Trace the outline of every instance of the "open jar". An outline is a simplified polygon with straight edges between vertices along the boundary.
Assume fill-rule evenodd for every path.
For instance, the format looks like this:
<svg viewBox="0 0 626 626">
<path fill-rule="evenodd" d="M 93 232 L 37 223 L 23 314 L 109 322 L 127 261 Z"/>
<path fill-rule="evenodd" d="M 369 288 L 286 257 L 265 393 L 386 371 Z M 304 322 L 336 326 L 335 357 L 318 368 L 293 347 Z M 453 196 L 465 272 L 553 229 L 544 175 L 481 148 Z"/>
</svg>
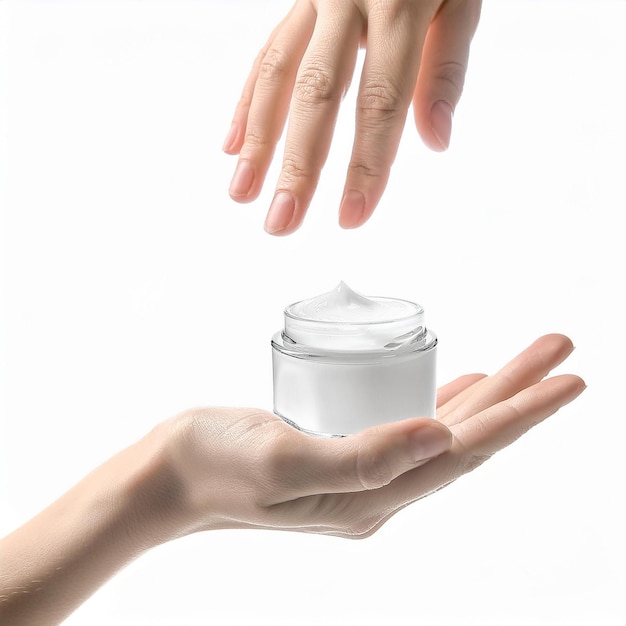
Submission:
<svg viewBox="0 0 626 626">
<path fill-rule="evenodd" d="M 436 396 L 436 335 L 425 327 L 423 308 L 418 304 L 404 300 L 380 297 L 364 297 L 341 282 L 334 290 L 316 297 L 291 304 L 284 310 L 284 329 L 276 333 L 272 339 L 274 395 L 274 410 L 277 415 L 300 430 L 313 434 L 329 436 L 341 436 L 357 432 L 374 425 L 414 417 L 434 417 Z"/>
</svg>

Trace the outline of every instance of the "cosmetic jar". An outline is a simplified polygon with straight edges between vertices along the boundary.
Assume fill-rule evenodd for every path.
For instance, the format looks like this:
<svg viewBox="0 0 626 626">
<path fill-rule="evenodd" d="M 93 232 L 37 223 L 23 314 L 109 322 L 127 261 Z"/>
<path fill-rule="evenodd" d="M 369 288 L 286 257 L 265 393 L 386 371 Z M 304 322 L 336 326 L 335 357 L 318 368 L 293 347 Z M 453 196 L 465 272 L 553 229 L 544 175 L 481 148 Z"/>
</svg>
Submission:
<svg viewBox="0 0 626 626">
<path fill-rule="evenodd" d="M 414 417 L 435 417 L 436 387 L 436 354 L 437 336 L 426 328 L 424 310 L 419 304 L 405 300 L 382 297 L 366 297 L 354 291 L 342 282 L 335 289 L 319 296 L 291 304 L 284 311 L 284 328 L 272 337 L 274 412 L 289 424 L 307 433 L 325 436 L 344 436 L 378 424 Z"/>
</svg>

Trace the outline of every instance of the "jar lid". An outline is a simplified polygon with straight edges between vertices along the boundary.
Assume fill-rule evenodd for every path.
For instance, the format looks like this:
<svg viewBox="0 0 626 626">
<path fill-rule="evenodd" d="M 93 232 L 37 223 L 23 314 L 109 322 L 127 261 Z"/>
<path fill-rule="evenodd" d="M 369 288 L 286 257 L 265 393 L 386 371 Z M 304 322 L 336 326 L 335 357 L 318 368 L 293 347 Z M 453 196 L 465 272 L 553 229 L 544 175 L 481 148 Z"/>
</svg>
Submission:
<svg viewBox="0 0 626 626">
<path fill-rule="evenodd" d="M 331 351 L 367 352 L 383 350 L 396 350 L 415 343 L 426 335 L 426 329 L 424 325 L 424 309 L 418 304 L 405 300 L 382 297 L 366 297 L 354 291 L 342 281 L 335 289 L 315 297 L 292 304 L 284 310 L 285 322 L 284 335 L 286 339 L 303 348 Z"/>
</svg>

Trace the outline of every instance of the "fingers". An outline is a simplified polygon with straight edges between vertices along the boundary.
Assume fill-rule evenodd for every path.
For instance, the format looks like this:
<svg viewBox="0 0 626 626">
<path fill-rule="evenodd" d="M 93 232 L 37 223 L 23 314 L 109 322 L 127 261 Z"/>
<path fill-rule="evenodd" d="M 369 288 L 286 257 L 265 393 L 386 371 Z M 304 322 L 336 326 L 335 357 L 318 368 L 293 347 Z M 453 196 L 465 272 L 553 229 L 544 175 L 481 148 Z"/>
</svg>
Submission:
<svg viewBox="0 0 626 626">
<path fill-rule="evenodd" d="M 358 434 L 340 438 L 315 438 L 298 433 L 298 440 L 272 451 L 273 473 L 281 484 L 282 494 L 278 495 L 277 502 L 317 494 L 345 493 L 376 489 L 388 484 L 399 475 L 448 450 L 452 444 L 452 435 L 446 427 L 429 418 L 414 418 L 371 428 Z"/>
<path fill-rule="evenodd" d="M 239 153 L 244 142 L 245 134 L 249 112 L 254 94 L 255 85 L 258 78 L 261 64 L 265 57 L 268 50 L 277 34 L 282 27 L 283 21 L 274 29 L 263 48 L 256 57 L 252 68 L 244 86 L 240 99 L 237 105 L 229 131 L 224 141 L 223 147 L 223 151 L 228 154 L 234 155 Z"/>
<path fill-rule="evenodd" d="M 463 475 L 475 469 L 494 454 L 512 443 L 523 434 L 576 398 L 585 388 L 585 382 L 577 376 L 563 375 L 542 381 L 452 428 L 455 440 L 451 450 L 437 457 L 416 471 L 404 473 L 382 490 L 356 494 L 351 498 L 349 512 L 342 513 L 346 520 L 359 519 L 363 515 L 363 523 L 359 524 L 357 536 L 364 537 L 371 535 L 391 517 L 408 505 L 444 487 Z M 334 534 L 352 536 L 356 533 L 339 531 Z M 371 511 L 379 511 L 379 516 L 372 515 Z M 347 528 L 353 528 L 356 522 L 351 522 Z"/>
<path fill-rule="evenodd" d="M 483 374 L 470 374 L 462 376 L 447 384 L 439 388 L 437 392 L 437 400 L 436 405 L 439 410 L 459 394 L 469 388 L 479 381 L 484 379 L 487 375 Z"/>
<path fill-rule="evenodd" d="M 224 145 L 224 150 L 231 155 L 239 152 L 239 158 L 229 190 L 231 197 L 238 202 L 250 202 L 259 195 L 277 143 L 283 130 L 288 111 L 290 98 L 298 67 L 314 28 L 316 15 L 309 3 L 297 3 L 284 21 L 275 29 L 264 48 L 258 56 L 244 88 L 242 97 L 237 107 L 230 130 Z"/>
<path fill-rule="evenodd" d="M 438 418 L 449 427 L 460 422 L 490 406 L 509 398 L 521 390 L 541 380 L 553 369 L 567 358 L 573 349 L 573 344 L 568 337 L 558 334 L 550 334 L 540 338 L 494 375 L 476 383 L 471 387 L 460 393 L 439 410 Z"/>
<path fill-rule="evenodd" d="M 337 500 L 328 500 L 341 512 L 342 526 L 337 525 L 334 535 L 366 537 L 370 535 L 402 508 L 444 487 L 463 475 L 475 469 L 494 454 L 512 443 L 523 434 L 577 397 L 585 388 L 585 382 L 576 375 L 563 375 L 542 381 L 506 400 L 489 408 L 452 428 L 455 440 L 451 450 L 430 461 L 418 470 L 404 473 L 383 489 L 352 494 L 346 508 L 340 510 Z"/>
<path fill-rule="evenodd" d="M 530 429 L 576 398 L 585 388 L 585 383 L 580 377 L 572 375 L 560 375 L 540 382 L 516 394 L 512 397 L 482 411 L 452 428 L 455 437 L 462 446 L 465 454 L 480 462 L 512 443 Z M 477 464 L 469 464 L 471 470 Z"/>
<path fill-rule="evenodd" d="M 423 2 L 381 2 L 372 5 L 368 18 L 367 50 L 358 93 L 355 138 L 339 215 L 340 225 L 345 228 L 353 228 L 361 225 L 371 216 L 386 186 L 391 166 L 396 154 L 417 77 L 423 41 L 434 10 L 425 9 Z"/>
<path fill-rule="evenodd" d="M 347 494 L 330 493 L 307 497 L 289 503 L 292 527 L 302 531 L 336 535 L 341 537 L 362 538 L 370 536 L 395 514 L 410 504 L 444 487 L 463 475 L 475 469 L 497 452 L 512 443 L 523 434 L 576 398 L 585 388 L 585 382 L 577 376 L 563 375 L 542 381 L 452 428 L 455 440 L 451 450 L 434 458 L 418 470 L 404 472 L 384 488 Z"/>
<path fill-rule="evenodd" d="M 477 27 L 480 15 L 481 5 L 480 0 L 449 0 L 443 3 L 429 29 L 424 46 L 423 56 L 413 100 L 416 126 L 425 144 L 435 151 L 447 150 L 450 140 L 453 114 L 462 92 L 467 68 L 470 44 Z"/>
<path fill-rule="evenodd" d="M 321 170 L 327 157 L 341 100 L 351 80 L 363 26 L 361 14 L 353 3 L 346 3 L 342 1 L 321 3 L 316 25 L 309 45 L 302 59 L 293 87 L 283 163 L 275 194 L 266 219 L 265 228 L 268 233 L 276 235 L 286 235 L 297 229 L 301 224 L 318 182 Z"/>
<path fill-rule="evenodd" d="M 296 8 L 295 6 L 287 16 L 272 32 L 265 45 L 256 58 L 252 68 L 244 86 L 240 99 L 237 105 L 229 131 L 223 145 L 223 151 L 232 155 L 239 153 L 244 142 L 247 123 L 250 109 L 254 95 L 255 86 L 260 72 L 260 67 L 275 39 Z"/>
<path fill-rule="evenodd" d="M 367 51 L 358 95 L 355 138 L 339 213 L 339 224 L 346 229 L 360 226 L 371 216 L 386 186 L 412 98 L 417 127 L 425 143 L 435 150 L 445 150 L 449 143 L 453 111 L 461 95 L 471 39 L 476 29 L 480 13 L 480 0 L 389 1 L 367 3 L 330 0 L 324 2 L 297 2 L 291 12 L 272 34 L 253 66 L 224 145 L 224 151 L 240 155 L 228 192 L 237 202 L 249 202 L 258 197 L 288 114 L 290 119 L 282 169 L 265 224 L 266 232 L 277 235 L 288 235 L 301 225 L 318 182 L 321 169 L 327 157 L 340 101 L 351 79 L 359 44 L 367 31 Z"/>
</svg>

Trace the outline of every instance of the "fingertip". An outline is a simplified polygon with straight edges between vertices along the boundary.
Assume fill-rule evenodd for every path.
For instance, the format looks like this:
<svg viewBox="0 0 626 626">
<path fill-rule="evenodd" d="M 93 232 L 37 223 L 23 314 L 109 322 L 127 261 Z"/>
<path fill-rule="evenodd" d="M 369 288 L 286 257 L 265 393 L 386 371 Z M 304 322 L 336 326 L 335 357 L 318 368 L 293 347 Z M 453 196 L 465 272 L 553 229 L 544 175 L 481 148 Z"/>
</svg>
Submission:
<svg viewBox="0 0 626 626">
<path fill-rule="evenodd" d="M 575 348 L 572 340 L 566 335 L 559 333 L 550 333 L 539 338 L 536 343 L 538 342 L 543 344 L 547 344 L 553 347 L 554 350 L 564 355 L 564 358 L 573 352 Z"/>
<path fill-rule="evenodd" d="M 300 228 L 300 224 L 296 225 L 290 225 L 286 228 L 273 231 L 267 229 L 269 228 L 264 227 L 265 232 L 270 235 L 276 237 L 284 237 L 292 234 Z"/>
<path fill-rule="evenodd" d="M 557 339 L 565 345 L 572 350 L 575 348 L 574 344 L 571 338 L 568 336 L 564 334 L 560 333 L 553 333 L 549 335 L 546 336 L 551 337 L 553 337 Z"/>
<path fill-rule="evenodd" d="M 253 164 L 248 160 L 244 159 L 240 159 L 237 165 L 229 187 L 229 194 L 232 199 L 238 202 L 249 202 L 253 200 L 255 196 L 252 192 L 256 174 Z"/>
<path fill-rule="evenodd" d="M 453 113 L 453 108 L 449 103 L 443 100 L 438 100 L 432 107 L 430 112 L 429 119 L 430 130 L 432 131 L 433 138 L 427 141 L 427 145 L 432 149 L 439 152 L 446 151 L 449 147 L 451 137 Z"/>
<path fill-rule="evenodd" d="M 347 229 L 355 228 L 361 225 L 366 221 L 365 212 L 365 207 L 366 203 L 364 194 L 360 190 L 349 189 L 344 195 L 340 206 L 339 217 L 339 223 L 342 228 Z"/>
<path fill-rule="evenodd" d="M 571 400 L 575 399 L 579 395 L 587 388 L 587 384 L 583 378 L 577 375 L 569 374 L 568 377 L 571 381 L 572 391 L 572 396 Z"/>
<path fill-rule="evenodd" d="M 232 155 L 236 155 L 239 151 L 241 147 L 241 139 L 240 126 L 235 122 L 233 122 L 225 139 L 223 145 L 222 150 L 227 154 Z"/>
<path fill-rule="evenodd" d="M 264 225 L 265 231 L 269 234 L 277 236 L 282 236 L 287 235 L 297 229 L 300 223 L 294 223 L 295 211 L 295 199 L 292 193 L 288 191 L 281 190 L 276 193 L 270 206 Z"/>
<path fill-rule="evenodd" d="M 587 384 L 585 380 L 581 377 L 579 376 L 574 376 L 577 380 L 577 386 L 579 390 L 579 393 L 582 393 L 587 388 Z"/>
</svg>

